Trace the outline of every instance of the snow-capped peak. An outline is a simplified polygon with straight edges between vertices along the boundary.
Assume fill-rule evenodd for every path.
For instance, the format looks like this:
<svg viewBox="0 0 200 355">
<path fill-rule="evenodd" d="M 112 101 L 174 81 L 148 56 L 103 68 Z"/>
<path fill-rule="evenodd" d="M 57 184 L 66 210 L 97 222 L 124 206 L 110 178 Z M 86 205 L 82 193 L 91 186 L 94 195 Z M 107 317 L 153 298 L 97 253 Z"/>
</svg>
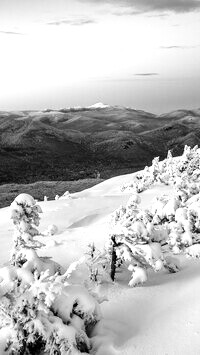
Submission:
<svg viewBox="0 0 200 355">
<path fill-rule="evenodd" d="M 103 108 L 107 108 L 110 106 L 106 104 L 101 103 L 103 102 L 99 102 L 90 106 L 87 106 L 87 108 L 92 109 Z"/>
</svg>

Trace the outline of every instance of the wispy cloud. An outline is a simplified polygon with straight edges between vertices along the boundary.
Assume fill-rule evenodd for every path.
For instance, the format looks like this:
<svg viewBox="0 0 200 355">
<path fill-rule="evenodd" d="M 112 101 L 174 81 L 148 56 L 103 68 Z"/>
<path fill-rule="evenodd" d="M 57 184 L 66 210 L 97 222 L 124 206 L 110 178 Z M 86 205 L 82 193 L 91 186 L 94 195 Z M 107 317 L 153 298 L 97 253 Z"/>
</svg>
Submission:
<svg viewBox="0 0 200 355">
<path fill-rule="evenodd" d="M 148 14 L 147 16 L 151 18 L 152 17 L 153 18 L 157 17 L 158 18 L 163 18 L 163 19 L 169 16 L 169 13 L 157 13 L 159 14 L 154 13 L 152 14 Z"/>
<path fill-rule="evenodd" d="M 118 82 L 132 82 L 136 80 L 136 77 L 149 77 L 158 76 L 161 74 L 154 72 L 145 72 L 143 73 L 136 73 L 125 76 L 117 77 L 113 77 L 109 76 L 103 77 L 100 79 L 101 81 Z"/>
<path fill-rule="evenodd" d="M 142 77 L 149 76 L 155 76 L 159 75 L 159 73 L 151 72 L 146 72 L 144 73 L 136 73 L 132 75 L 137 76 L 144 76 Z"/>
<path fill-rule="evenodd" d="M 112 14 L 118 16 L 133 16 L 144 15 L 144 14 L 148 17 L 152 17 L 165 18 L 169 16 L 169 13 L 165 12 L 157 13 L 149 13 L 149 11 L 139 10 L 132 10 L 134 9 L 129 7 L 127 8 L 119 7 L 121 8 L 117 11 L 113 11 Z"/>
<path fill-rule="evenodd" d="M 168 11 L 180 13 L 193 11 L 200 10 L 200 0 L 103 0 L 100 2 L 114 5 L 118 5 L 122 7 L 122 15 L 123 13 L 123 7 L 125 11 L 125 7 L 126 8 L 130 10 L 129 14 L 131 14 L 131 10 L 132 8 L 132 13 L 133 15 L 137 14 L 137 12 L 141 13 L 142 12 L 159 12 Z M 99 0 L 78 0 L 81 2 L 90 2 L 95 3 L 99 6 Z M 126 14 L 124 11 L 124 15 Z"/>
<path fill-rule="evenodd" d="M 0 30 L 0 34 L 9 35 L 23 35 L 25 34 L 20 32 L 10 31 Z"/>
<path fill-rule="evenodd" d="M 64 25 L 80 26 L 85 25 L 92 24 L 96 23 L 96 21 L 92 19 L 73 19 L 75 20 L 67 19 L 60 19 L 62 20 L 51 21 L 53 22 L 48 22 L 47 25 L 57 26 Z"/>
<path fill-rule="evenodd" d="M 169 46 L 160 46 L 161 49 L 171 50 L 172 49 L 190 49 L 199 47 L 199 45 L 192 45 L 194 46 L 188 45 L 171 45 Z"/>
<path fill-rule="evenodd" d="M 143 14 L 143 11 L 137 11 L 130 8 L 121 8 L 117 11 L 113 11 L 112 14 L 116 16 L 135 16 Z"/>
</svg>

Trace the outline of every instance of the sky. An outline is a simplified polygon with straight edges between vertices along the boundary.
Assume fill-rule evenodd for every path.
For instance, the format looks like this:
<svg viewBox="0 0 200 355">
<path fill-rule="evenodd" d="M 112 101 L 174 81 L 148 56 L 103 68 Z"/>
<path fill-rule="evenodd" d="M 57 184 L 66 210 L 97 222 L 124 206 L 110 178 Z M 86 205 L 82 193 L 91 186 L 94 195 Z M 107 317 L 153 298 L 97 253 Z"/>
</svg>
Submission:
<svg viewBox="0 0 200 355">
<path fill-rule="evenodd" d="M 200 108 L 200 0 L 16 0 L 0 0 L 0 110 L 13 110 L 55 108 L 92 105 L 97 102 L 113 105 L 127 106 L 157 113 L 162 113 L 181 108 Z"/>
</svg>

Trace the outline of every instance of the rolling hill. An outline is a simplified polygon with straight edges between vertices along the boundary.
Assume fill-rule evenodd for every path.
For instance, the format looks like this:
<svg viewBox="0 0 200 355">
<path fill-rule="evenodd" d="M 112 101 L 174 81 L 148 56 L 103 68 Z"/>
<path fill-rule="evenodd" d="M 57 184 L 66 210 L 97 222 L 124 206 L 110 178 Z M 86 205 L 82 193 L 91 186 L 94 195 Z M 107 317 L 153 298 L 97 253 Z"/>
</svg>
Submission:
<svg viewBox="0 0 200 355">
<path fill-rule="evenodd" d="M 157 115 L 135 109 L 99 104 L 84 108 L 72 108 L 55 110 L 6 112 L 0 110 L 0 183 L 25 183 L 43 180 L 73 180 L 96 176 L 94 172 L 99 171 L 102 178 L 107 178 L 118 174 L 131 172 L 139 169 L 150 163 L 154 156 L 166 157 L 167 149 L 171 149 L 173 155 L 180 155 L 185 144 L 192 146 L 200 143 L 200 109 L 194 110 L 178 110 L 167 114 Z"/>
</svg>

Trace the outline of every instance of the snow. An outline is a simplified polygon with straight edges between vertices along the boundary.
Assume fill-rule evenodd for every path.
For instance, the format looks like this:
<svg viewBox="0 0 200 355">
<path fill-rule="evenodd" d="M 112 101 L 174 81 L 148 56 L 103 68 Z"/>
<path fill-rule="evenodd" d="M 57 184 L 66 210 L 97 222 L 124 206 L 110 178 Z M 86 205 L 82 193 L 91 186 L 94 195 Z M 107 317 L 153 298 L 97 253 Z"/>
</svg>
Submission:
<svg viewBox="0 0 200 355">
<path fill-rule="evenodd" d="M 98 323 L 92 336 L 92 342 L 96 351 L 96 355 L 177 355 L 200 354 L 200 331 L 199 324 L 200 304 L 199 300 L 200 288 L 200 261 L 180 256 L 179 261 L 181 271 L 175 274 L 168 274 L 165 269 L 155 273 L 149 270 L 146 284 L 136 288 L 129 288 L 128 283 L 130 275 L 125 280 L 123 271 L 118 274 L 118 282 L 113 283 L 108 282 L 99 286 L 100 295 L 108 297 L 108 302 L 101 303 L 102 320 Z M 120 187 L 130 181 L 135 174 L 130 174 L 113 178 L 84 191 L 51 201 L 46 201 L 38 203 L 43 212 L 39 228 L 40 232 L 49 231 L 45 237 L 38 237 L 45 246 L 38 251 L 39 255 L 46 257 L 50 256 L 66 270 L 72 262 L 79 260 L 86 252 L 88 244 L 94 242 L 97 248 L 102 248 L 109 236 L 111 215 L 120 205 L 125 205 L 132 194 L 128 191 L 122 192 Z M 2 208 L 0 212 L 0 233 L 1 237 L 0 260 L 0 267 L 4 267 L 1 272 L 0 282 L 6 278 L 13 283 L 12 269 L 7 269 L 7 265 L 12 244 L 13 227 L 10 218 L 10 212 L 8 208 Z M 141 199 L 140 207 L 145 208 L 149 207 L 155 196 L 161 197 L 172 193 L 172 187 L 157 183 L 139 195 Z M 175 209 L 176 200 L 172 202 L 172 206 L 166 206 L 166 216 L 173 207 L 177 220 L 184 215 L 184 210 Z M 74 282 L 82 280 L 85 272 L 84 268 L 78 267 L 74 274 Z M 198 256 L 200 252 L 199 246 L 193 245 L 188 248 L 188 256 Z M 135 272 L 135 280 L 141 282 L 146 281 L 146 276 L 138 267 Z M 80 293 L 81 302 L 90 310 L 95 308 L 92 302 L 88 304 L 88 299 Z M 155 244 L 154 252 L 158 262 L 159 260 L 159 250 Z M 18 204 L 28 200 L 22 194 Z M 2 344 L 0 344 L 0 355 L 4 354 Z M 64 302 L 58 298 L 55 308 L 60 301 L 64 308 Z M 10 329 L 5 328 L 0 332 L 9 333 Z M 67 297 L 73 297 L 66 289 Z M 26 204 L 33 206 L 33 200 Z M 192 204 L 199 203 L 194 198 Z M 54 225 L 56 232 L 52 233 Z"/>
<path fill-rule="evenodd" d="M 99 102 L 90 106 L 87 106 L 87 108 L 92 109 L 98 109 L 107 108 L 111 106 L 101 103 L 103 102 Z"/>
<path fill-rule="evenodd" d="M 34 206 L 36 202 L 35 201 L 33 197 L 27 194 L 23 193 L 19 195 L 15 198 L 15 200 L 16 204 L 20 206 L 20 205 L 24 204 L 25 206 L 30 207 Z"/>
</svg>

